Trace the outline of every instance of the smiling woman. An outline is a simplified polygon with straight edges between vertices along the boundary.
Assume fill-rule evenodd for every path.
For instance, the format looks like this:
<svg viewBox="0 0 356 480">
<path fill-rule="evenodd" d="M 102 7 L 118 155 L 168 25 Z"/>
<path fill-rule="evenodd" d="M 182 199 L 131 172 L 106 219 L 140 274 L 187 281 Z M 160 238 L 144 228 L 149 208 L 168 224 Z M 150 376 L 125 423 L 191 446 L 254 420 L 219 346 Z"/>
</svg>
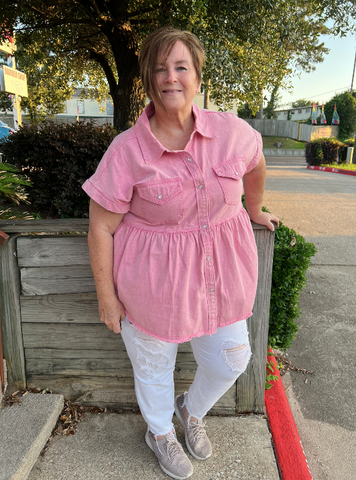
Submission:
<svg viewBox="0 0 356 480">
<path fill-rule="evenodd" d="M 196 459 L 203 460 L 211 456 L 212 450 L 202 419 L 210 409 L 246 369 L 251 355 L 246 319 L 251 316 L 257 284 L 257 251 L 250 219 L 273 230 L 278 221 L 275 216 L 262 211 L 265 170 L 261 136 L 246 123 L 233 114 L 201 110 L 193 104 L 194 94 L 199 91 L 204 54 L 200 41 L 189 32 L 166 28 L 155 32 L 144 42 L 140 54 L 142 77 L 146 91 L 152 100 L 138 120 L 135 126 L 116 137 L 101 161 L 96 172 L 82 187 L 90 196 L 90 227 L 88 237 L 91 263 L 98 297 L 100 319 L 113 331 L 121 334 L 133 367 L 137 400 L 147 425 L 146 442 L 157 458 L 164 472 L 176 479 L 185 479 L 193 474 L 193 466 L 177 440 L 172 420 L 174 411 L 185 429 L 187 449 Z M 190 341 L 198 367 L 194 380 L 187 393 L 174 398 L 173 375 L 178 344 Z M 244 188 L 248 215 L 240 200 Z"/>
</svg>

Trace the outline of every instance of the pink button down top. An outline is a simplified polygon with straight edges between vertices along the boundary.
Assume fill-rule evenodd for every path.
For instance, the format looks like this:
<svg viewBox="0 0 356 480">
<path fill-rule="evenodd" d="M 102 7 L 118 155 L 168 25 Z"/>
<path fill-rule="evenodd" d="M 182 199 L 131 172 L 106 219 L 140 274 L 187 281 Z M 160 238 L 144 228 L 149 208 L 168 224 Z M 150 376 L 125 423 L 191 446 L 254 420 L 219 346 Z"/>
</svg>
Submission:
<svg viewBox="0 0 356 480">
<path fill-rule="evenodd" d="M 201 110 L 194 105 L 195 128 L 186 147 L 183 151 L 167 151 L 151 133 L 148 119 L 154 112 L 154 105 L 150 102 L 134 127 L 117 136 L 108 149 L 93 176 L 83 184 L 83 188 L 93 200 L 109 211 L 126 214 L 114 235 L 114 280 L 118 295 L 125 307 L 128 318 L 138 329 L 151 336 L 169 342 L 181 343 L 197 336 L 215 333 L 217 328 L 248 318 L 252 312 L 257 282 L 257 252 L 250 220 L 241 203 L 242 176 L 257 165 L 262 155 L 261 136 L 245 122 L 233 114 Z"/>
</svg>

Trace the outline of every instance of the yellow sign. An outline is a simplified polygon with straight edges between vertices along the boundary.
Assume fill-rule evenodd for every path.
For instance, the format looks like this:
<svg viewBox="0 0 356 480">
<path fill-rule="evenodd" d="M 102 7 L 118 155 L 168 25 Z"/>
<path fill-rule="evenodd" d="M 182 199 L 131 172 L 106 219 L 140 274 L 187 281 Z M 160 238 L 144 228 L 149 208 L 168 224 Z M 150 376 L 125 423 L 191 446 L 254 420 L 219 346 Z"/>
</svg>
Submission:
<svg viewBox="0 0 356 480">
<path fill-rule="evenodd" d="M 2 66 L 3 74 L 3 84 L 2 89 L 8 93 L 15 94 L 23 97 L 27 97 L 28 95 L 26 74 L 14 69 L 8 67 L 4 65 Z"/>
</svg>

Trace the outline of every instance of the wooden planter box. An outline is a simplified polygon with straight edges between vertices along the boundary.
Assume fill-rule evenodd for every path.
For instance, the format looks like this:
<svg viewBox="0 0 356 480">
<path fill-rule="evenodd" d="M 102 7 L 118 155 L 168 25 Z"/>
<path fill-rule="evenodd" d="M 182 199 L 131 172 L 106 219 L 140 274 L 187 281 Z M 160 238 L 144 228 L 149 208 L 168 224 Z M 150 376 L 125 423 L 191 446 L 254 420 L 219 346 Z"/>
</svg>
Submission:
<svg viewBox="0 0 356 480">
<path fill-rule="evenodd" d="M 75 403 L 104 407 L 129 409 L 137 408 L 133 380 L 132 368 L 120 335 L 112 333 L 99 321 L 93 276 L 90 268 L 86 234 L 88 230 L 88 219 L 68 220 L 34 220 L 0 221 L 0 229 L 11 236 L 5 245 L 0 246 L 0 315 L 2 330 L 3 354 L 7 364 L 8 382 L 22 389 L 27 387 L 48 388 L 55 393 L 60 393 Z M 274 233 L 259 225 L 253 225 L 259 256 L 259 279 L 253 317 L 248 320 L 253 355 L 246 372 L 213 408 L 212 413 L 264 412 L 264 398 L 270 298 L 274 240 Z M 178 394 L 186 390 L 192 381 L 196 369 L 196 365 L 189 343 L 179 345 L 175 374 L 176 389 Z"/>
</svg>

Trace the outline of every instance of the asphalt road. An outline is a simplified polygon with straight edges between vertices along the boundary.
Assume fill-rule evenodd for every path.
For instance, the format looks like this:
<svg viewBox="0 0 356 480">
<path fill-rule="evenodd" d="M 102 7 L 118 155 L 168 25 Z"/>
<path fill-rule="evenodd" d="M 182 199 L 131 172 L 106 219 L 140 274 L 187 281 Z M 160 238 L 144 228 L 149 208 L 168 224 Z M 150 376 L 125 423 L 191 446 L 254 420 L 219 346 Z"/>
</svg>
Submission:
<svg viewBox="0 0 356 480">
<path fill-rule="evenodd" d="M 304 159 L 268 157 L 265 199 L 264 203 L 269 210 L 281 218 L 285 224 L 315 244 L 318 250 L 307 273 L 307 285 L 302 291 L 299 299 L 301 314 L 298 320 L 299 332 L 287 354 L 293 365 L 315 372 L 315 376 L 292 372 L 285 375 L 283 380 L 291 407 L 314 480 L 356 480 L 356 374 L 356 297 L 355 293 L 356 279 L 356 177 L 318 171 L 307 170 Z"/>
</svg>

